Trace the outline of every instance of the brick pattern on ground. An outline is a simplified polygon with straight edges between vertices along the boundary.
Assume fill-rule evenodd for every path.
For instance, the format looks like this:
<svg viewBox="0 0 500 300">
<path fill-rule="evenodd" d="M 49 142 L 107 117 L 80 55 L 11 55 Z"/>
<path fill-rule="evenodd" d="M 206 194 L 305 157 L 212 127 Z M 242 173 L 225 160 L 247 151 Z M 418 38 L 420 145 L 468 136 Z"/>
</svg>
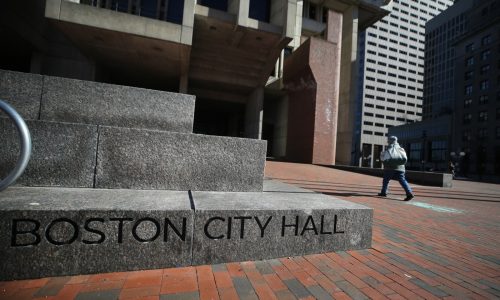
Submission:
<svg viewBox="0 0 500 300">
<path fill-rule="evenodd" d="M 391 182 L 389 198 L 374 197 L 379 190 L 381 179 L 375 177 L 315 166 L 298 164 L 266 162 L 266 176 L 371 207 L 374 211 L 373 247 L 365 250 L 329 253 L 258 261 L 179 268 L 37 279 L 31 280 L 0 282 L 0 299 L 238 299 L 500 299 L 500 203 L 500 185 L 455 181 L 452 189 L 413 186 L 417 198 L 409 202 L 401 201 L 405 194 L 396 182 Z"/>
</svg>

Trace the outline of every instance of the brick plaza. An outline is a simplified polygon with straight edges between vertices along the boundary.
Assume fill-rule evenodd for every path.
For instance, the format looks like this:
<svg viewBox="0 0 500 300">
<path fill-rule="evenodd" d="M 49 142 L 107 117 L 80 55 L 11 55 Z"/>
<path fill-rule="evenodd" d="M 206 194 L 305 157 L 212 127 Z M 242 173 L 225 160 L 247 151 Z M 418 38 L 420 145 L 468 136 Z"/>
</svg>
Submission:
<svg viewBox="0 0 500 300">
<path fill-rule="evenodd" d="M 440 188 L 412 185 L 417 198 L 409 202 L 402 201 L 405 194 L 397 182 L 391 182 L 388 198 L 377 197 L 381 182 L 380 178 L 311 165 L 271 162 L 266 163 L 266 176 L 342 199 L 365 205 L 374 209 L 373 243 L 372 249 L 283 258 L 269 260 L 156 270 L 47 278 L 20 281 L 0 282 L 0 299 L 284 299 L 500 299 L 500 185 L 455 180 L 453 188 Z"/>
</svg>

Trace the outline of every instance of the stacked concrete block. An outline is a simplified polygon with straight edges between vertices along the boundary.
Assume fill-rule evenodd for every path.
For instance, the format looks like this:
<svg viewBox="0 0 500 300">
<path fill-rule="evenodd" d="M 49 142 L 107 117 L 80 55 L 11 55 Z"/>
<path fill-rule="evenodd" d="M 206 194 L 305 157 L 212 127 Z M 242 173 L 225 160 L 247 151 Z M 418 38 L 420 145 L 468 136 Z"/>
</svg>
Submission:
<svg viewBox="0 0 500 300">
<path fill-rule="evenodd" d="M 0 95 L 23 115 L 32 134 L 33 152 L 27 168 L 15 186 L 0 193 L 0 237 L 7 242 L 0 245 L 0 280 L 35 278 L 53 276 L 136 270 L 272 258 L 332 251 L 368 248 L 371 243 L 372 209 L 274 181 L 264 181 L 266 141 L 193 134 L 194 100 L 192 96 L 113 85 L 6 71 L 0 71 Z M 0 177 L 4 178 L 14 166 L 19 151 L 17 132 L 10 119 L 0 116 Z"/>
<path fill-rule="evenodd" d="M 18 180 L 18 184 L 30 186 L 48 186 L 145 189 L 227 191 L 262 191 L 266 141 L 192 134 L 195 96 L 101 83 L 7 71 L 0 71 L 0 95 L 5 95 L 5 99 L 24 114 L 33 137 L 33 148 L 32 157 L 26 171 Z M 18 150 L 18 137 L 8 118 L 0 118 L 0 127 L 5 147 L 0 148 L 0 176 L 5 177 L 16 163 Z"/>
<path fill-rule="evenodd" d="M 0 70 L 0 99 L 8 103 L 15 108 L 18 113 L 25 119 L 38 119 L 39 115 L 41 94 L 42 94 L 43 76 L 35 74 L 24 73 Z M 0 117 L 7 117 L 1 110 L 0 112 Z"/>
<path fill-rule="evenodd" d="M 7 242 L 0 244 L 0 280 L 35 278 L 39 277 L 150 269 L 262 259 L 367 248 L 371 246 L 372 209 L 320 194 L 296 190 L 279 183 L 271 183 L 274 191 L 239 193 L 105 189 L 13 187 L 0 194 L 0 237 Z"/>
<path fill-rule="evenodd" d="M 70 188 L 32 188 L 12 187 L 0 194 L 0 236 L 6 240 L 0 246 L 0 254 L 2 258 L 0 265 L 0 280 L 81 274 L 186 266 L 191 263 L 191 247 L 193 215 L 186 192 L 90 189 Z"/>
<path fill-rule="evenodd" d="M 95 164 L 97 146 L 98 126 L 94 125 L 37 121 L 30 120 L 26 122 L 32 136 L 32 152 L 30 161 L 23 175 L 16 182 L 21 185 L 32 186 L 55 186 L 78 187 L 93 187 L 94 182 Z M 0 148 L 0 178 L 5 178 L 14 167 L 17 160 L 19 148 L 17 131 L 8 118 L 0 118 L 0 136 L 2 136 L 3 144 Z"/>
<path fill-rule="evenodd" d="M 131 87 L 63 78 L 45 76 L 42 96 L 40 117 L 42 120 L 115 126 L 134 128 L 142 128 L 191 133 L 193 128 L 195 96 Z"/>
</svg>

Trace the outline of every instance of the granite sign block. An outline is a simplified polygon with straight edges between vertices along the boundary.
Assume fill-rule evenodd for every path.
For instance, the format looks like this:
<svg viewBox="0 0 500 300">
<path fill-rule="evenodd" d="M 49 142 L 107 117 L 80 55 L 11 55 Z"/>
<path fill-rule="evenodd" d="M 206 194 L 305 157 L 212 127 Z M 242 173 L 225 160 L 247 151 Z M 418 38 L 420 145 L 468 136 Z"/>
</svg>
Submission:
<svg viewBox="0 0 500 300">
<path fill-rule="evenodd" d="M 0 70 L 0 99 L 8 103 L 25 119 L 30 119 L 35 120 L 39 118 L 40 103 L 42 91 L 43 80 L 43 76 L 35 74 L 16 72 L 12 71 Z M 7 117 L 4 112 L 0 111 L 0 117 Z"/>
<path fill-rule="evenodd" d="M 193 246 L 193 264 L 217 263 L 235 261 L 253 260 L 345 250 L 363 249 L 371 247 L 373 210 L 367 207 L 320 194 L 306 193 L 279 193 L 273 192 L 253 193 L 193 192 L 193 198 L 196 209 L 195 228 Z"/>
<path fill-rule="evenodd" d="M 7 280 L 79 274 L 136 270 L 266 259 L 324 252 L 363 249 L 371 247 L 373 209 L 317 193 L 287 192 L 205 192 L 103 189 L 21 187 L 11 187 L 0 194 L 0 238 L 4 240 L 0 245 L 0 280 Z"/>
<path fill-rule="evenodd" d="M 44 120 L 127 127 L 134 128 L 145 128 L 190 133 L 193 127 L 195 96 L 189 95 L 117 85 L 63 78 L 44 76 L 44 84 L 40 118 Z"/>
<path fill-rule="evenodd" d="M 100 132 L 97 161 L 96 188 L 164 189 L 177 190 L 235 191 L 262 191 L 266 148 L 266 142 L 259 140 L 190 134 L 186 134 L 162 131 L 143 130 L 102 126 Z"/>
<path fill-rule="evenodd" d="M 193 212 L 190 207 L 188 193 L 177 191 L 147 191 L 47 188 L 31 188 L 11 187 L 0 194 L 0 237 L 4 242 L 0 244 L 0 280 L 7 280 L 27 278 L 135 270 L 184 266 L 189 265 L 191 261 L 191 245 L 193 225 Z"/>
<path fill-rule="evenodd" d="M 17 180 L 17 184 L 32 186 L 55 186 L 78 187 L 93 187 L 97 141 L 97 126 L 90 125 L 36 121 L 27 121 L 27 125 L 31 133 L 32 143 L 32 154 L 28 165 L 22 176 Z M 2 147 L 0 147 L 0 178 L 5 178 L 14 167 L 17 161 L 19 153 L 19 140 L 17 131 L 9 118 L 0 118 L 0 135 L 2 139 Z"/>
</svg>

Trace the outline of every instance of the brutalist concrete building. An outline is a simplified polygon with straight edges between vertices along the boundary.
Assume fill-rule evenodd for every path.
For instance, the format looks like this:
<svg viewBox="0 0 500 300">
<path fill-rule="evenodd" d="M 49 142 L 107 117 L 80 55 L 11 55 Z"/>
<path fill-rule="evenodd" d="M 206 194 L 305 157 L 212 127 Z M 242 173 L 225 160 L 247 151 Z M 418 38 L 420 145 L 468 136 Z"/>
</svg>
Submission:
<svg viewBox="0 0 500 300">
<path fill-rule="evenodd" d="M 353 126 L 358 33 L 374 23 L 388 13 L 392 1 L 374 0 L 359 1 L 351 0 L 314 1 L 278 0 L 218 0 L 73 0 L 19 1 L 3 1 L 0 13 L 0 35 L 2 42 L 0 65 L 2 69 L 192 94 L 196 96 L 194 131 L 198 133 L 267 139 L 268 143 L 268 155 L 303 162 L 329 164 L 350 162 Z"/>
<path fill-rule="evenodd" d="M 357 83 L 356 110 L 354 135 L 351 151 L 353 165 L 380 168 L 379 154 L 386 143 L 386 135 L 390 127 L 422 120 L 422 108 L 424 71 L 425 23 L 454 3 L 450 0 L 435 1 L 427 0 L 412 1 L 408 0 L 395 0 L 390 14 L 360 34 L 358 47 L 360 63 Z"/>
</svg>

